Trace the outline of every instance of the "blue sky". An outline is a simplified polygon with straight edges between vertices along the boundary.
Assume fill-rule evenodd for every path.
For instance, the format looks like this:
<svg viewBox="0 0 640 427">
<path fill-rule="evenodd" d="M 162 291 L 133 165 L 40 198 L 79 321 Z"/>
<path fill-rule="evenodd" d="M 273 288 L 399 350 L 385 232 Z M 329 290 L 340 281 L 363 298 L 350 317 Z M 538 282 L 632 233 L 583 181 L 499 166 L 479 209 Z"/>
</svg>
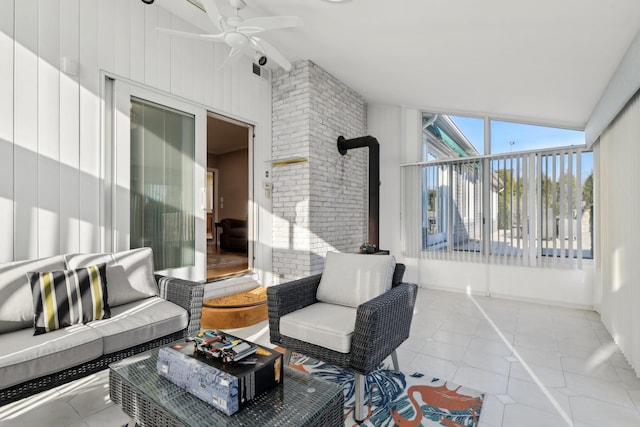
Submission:
<svg viewBox="0 0 640 427">
<path fill-rule="evenodd" d="M 531 125 L 491 120 L 491 153 L 503 153 L 569 146 L 574 145 L 585 145 L 584 132 L 580 131 Z M 484 155 L 484 119 L 455 116 L 450 117 L 480 153 Z M 585 156 L 582 166 L 583 179 L 592 172 L 592 156 Z M 513 141 L 513 146 L 508 142 Z"/>
<path fill-rule="evenodd" d="M 492 153 L 503 153 L 512 151 L 524 151 L 545 148 L 550 148 L 584 144 L 584 132 L 579 131 L 498 121 L 491 120 Z M 454 116 L 450 116 L 460 129 L 480 152 L 484 155 L 484 130 L 483 119 Z M 514 142 L 513 146 L 509 145 L 510 140 Z"/>
</svg>

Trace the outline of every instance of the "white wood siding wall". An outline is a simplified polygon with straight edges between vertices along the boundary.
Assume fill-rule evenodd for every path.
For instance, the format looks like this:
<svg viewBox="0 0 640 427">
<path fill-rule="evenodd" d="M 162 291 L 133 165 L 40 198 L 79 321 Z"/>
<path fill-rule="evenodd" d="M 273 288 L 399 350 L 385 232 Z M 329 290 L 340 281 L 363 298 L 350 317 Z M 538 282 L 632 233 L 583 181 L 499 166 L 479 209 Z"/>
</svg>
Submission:
<svg viewBox="0 0 640 427">
<path fill-rule="evenodd" d="M 252 74 L 249 59 L 245 58 L 228 70 L 218 71 L 228 51 L 227 47 L 194 40 L 176 38 L 156 31 L 157 27 L 196 31 L 190 25 L 156 5 L 146 6 L 139 0 L 0 0 L 0 262 L 47 256 L 61 253 L 99 251 L 106 247 L 100 198 L 102 157 L 101 150 L 102 124 L 101 71 L 129 79 L 256 125 L 255 177 L 263 177 L 271 151 L 271 81 Z M 257 225 L 266 247 L 257 248 L 257 257 L 270 258 L 270 227 L 266 223 Z M 256 201 L 263 211 L 270 212 L 269 201 L 257 190 Z M 64 62 L 77 65 L 77 74 L 65 72 Z"/>
<path fill-rule="evenodd" d="M 598 307 L 604 324 L 637 374 L 640 375 L 640 277 L 640 225 L 638 217 L 640 210 L 640 198 L 638 194 L 637 186 L 640 181 L 640 169 L 638 165 L 640 158 L 640 96 L 636 95 L 627 106 L 602 134 L 598 145 L 600 169 L 598 189 L 599 199 L 599 218 L 595 218 L 599 226 L 596 237 L 600 241 L 596 280 L 602 299 Z"/>
</svg>

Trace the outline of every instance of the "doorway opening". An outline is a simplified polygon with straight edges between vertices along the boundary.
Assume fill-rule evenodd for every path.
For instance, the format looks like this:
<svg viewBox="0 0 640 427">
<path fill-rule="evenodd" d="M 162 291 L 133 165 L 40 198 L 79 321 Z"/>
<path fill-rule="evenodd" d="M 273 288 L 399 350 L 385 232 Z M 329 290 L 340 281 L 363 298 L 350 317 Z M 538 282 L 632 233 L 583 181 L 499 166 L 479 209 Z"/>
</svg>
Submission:
<svg viewBox="0 0 640 427">
<path fill-rule="evenodd" d="M 251 143 L 253 139 L 253 126 L 224 116 L 209 112 L 207 116 L 207 216 L 206 220 L 207 246 L 207 281 L 213 281 L 247 273 L 252 270 L 252 240 L 249 232 L 251 228 L 249 211 L 250 187 Z"/>
</svg>

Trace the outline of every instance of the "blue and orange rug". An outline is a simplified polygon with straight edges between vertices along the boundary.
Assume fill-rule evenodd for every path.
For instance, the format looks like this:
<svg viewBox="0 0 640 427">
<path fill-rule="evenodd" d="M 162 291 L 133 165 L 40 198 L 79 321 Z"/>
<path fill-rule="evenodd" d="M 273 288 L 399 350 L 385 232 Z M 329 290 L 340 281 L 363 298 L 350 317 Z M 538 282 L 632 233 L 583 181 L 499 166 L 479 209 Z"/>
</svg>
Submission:
<svg viewBox="0 0 640 427">
<path fill-rule="evenodd" d="M 390 367 L 381 365 L 379 369 L 367 376 L 366 393 L 369 409 L 367 418 L 358 424 L 353 417 L 355 388 L 354 374 L 350 371 L 304 356 L 293 353 L 289 366 L 299 371 L 337 384 L 342 387 L 345 395 L 345 425 L 350 426 L 403 427 L 432 426 L 463 427 L 473 427 L 478 426 L 484 398 L 484 393 L 457 385 L 435 378 L 429 377 L 417 372 L 409 375 L 404 373 L 394 374 Z"/>
</svg>

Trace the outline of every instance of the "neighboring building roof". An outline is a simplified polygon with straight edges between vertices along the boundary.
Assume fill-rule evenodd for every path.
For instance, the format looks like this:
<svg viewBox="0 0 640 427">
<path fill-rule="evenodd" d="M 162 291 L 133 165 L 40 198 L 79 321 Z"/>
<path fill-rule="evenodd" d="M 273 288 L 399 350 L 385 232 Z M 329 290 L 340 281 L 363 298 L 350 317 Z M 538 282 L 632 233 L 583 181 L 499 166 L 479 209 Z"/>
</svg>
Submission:
<svg viewBox="0 0 640 427">
<path fill-rule="evenodd" d="M 448 115 L 425 113 L 423 115 L 423 138 L 427 138 L 429 154 L 438 159 L 466 157 L 472 157 L 480 155 L 480 154 L 466 136 L 462 132 Z"/>
</svg>

